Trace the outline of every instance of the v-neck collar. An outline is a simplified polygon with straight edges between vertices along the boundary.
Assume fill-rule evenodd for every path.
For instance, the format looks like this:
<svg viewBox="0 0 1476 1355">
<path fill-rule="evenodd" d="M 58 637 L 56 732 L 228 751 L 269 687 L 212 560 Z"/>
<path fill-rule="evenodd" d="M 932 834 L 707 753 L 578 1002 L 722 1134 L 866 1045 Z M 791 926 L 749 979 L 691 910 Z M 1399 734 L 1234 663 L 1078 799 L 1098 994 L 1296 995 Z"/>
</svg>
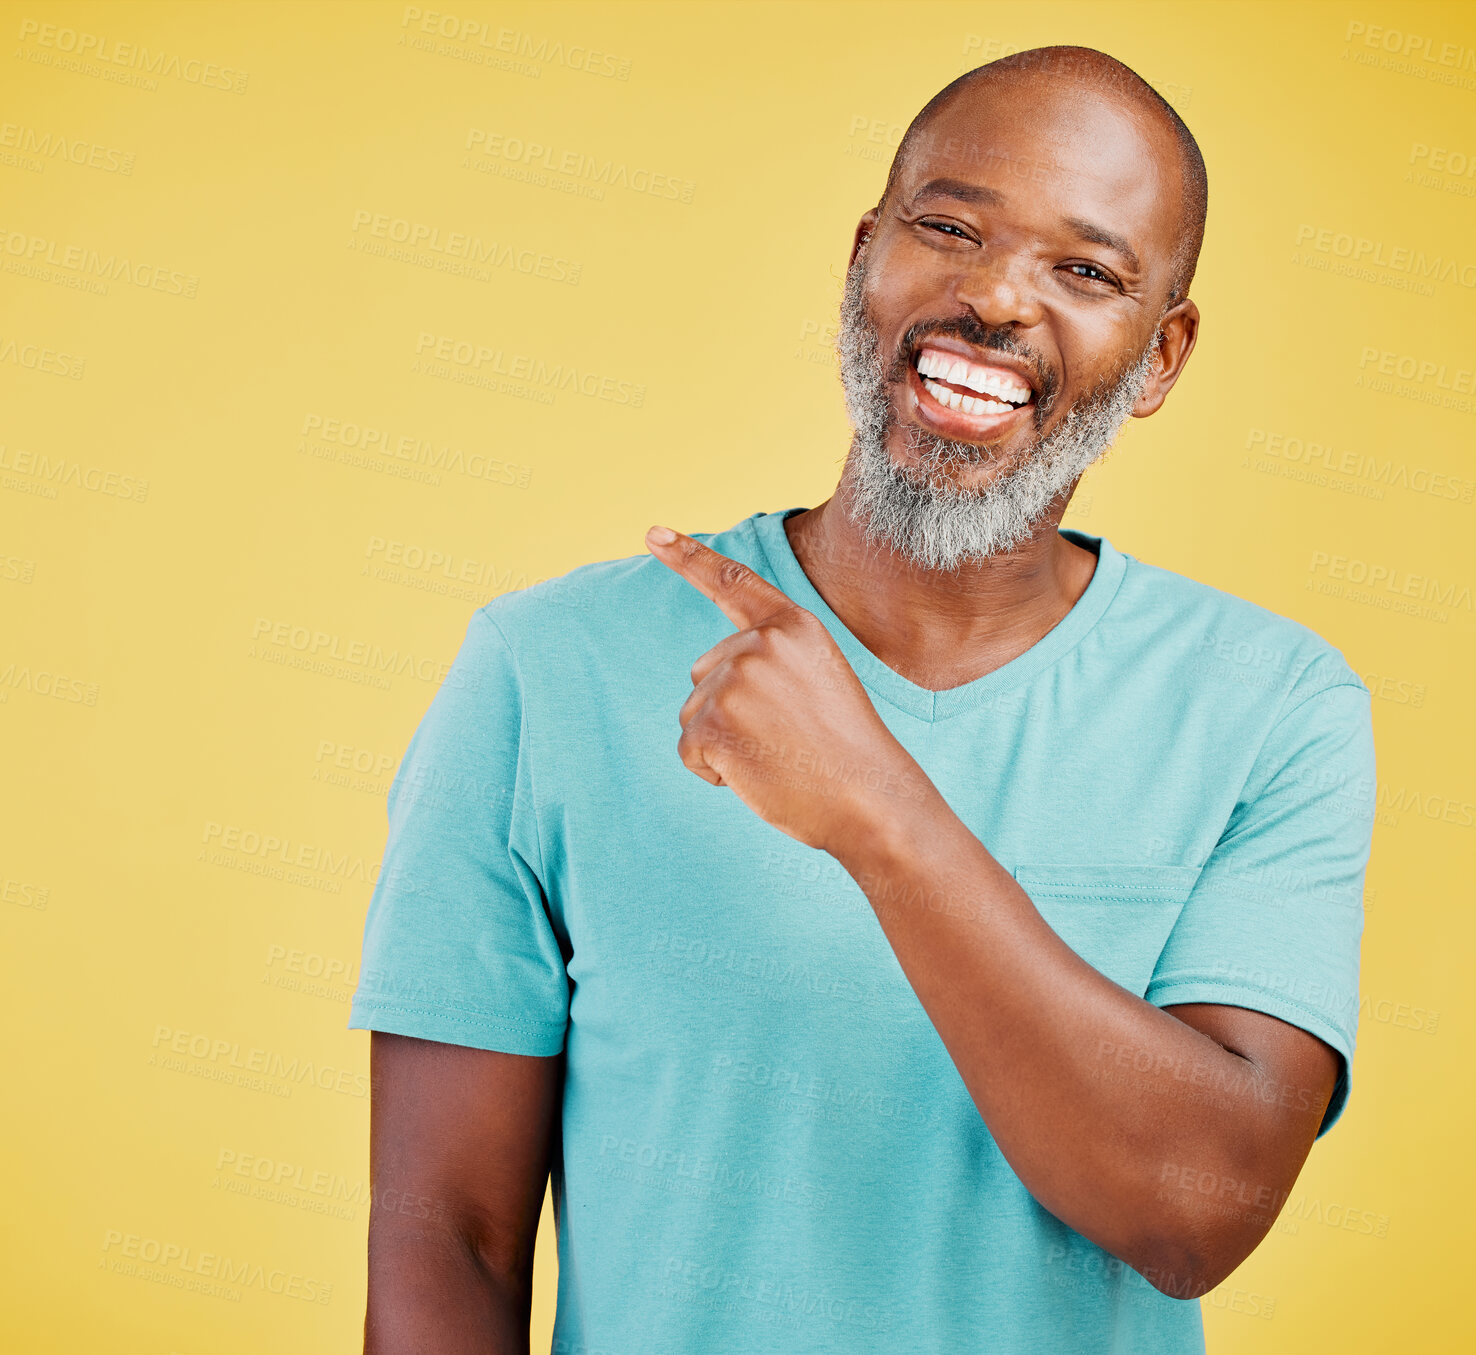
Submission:
<svg viewBox="0 0 1476 1355">
<path fill-rule="evenodd" d="M 1088 633 L 1109 606 L 1125 573 L 1126 559 L 1105 537 L 1093 536 L 1071 528 L 1058 528 L 1060 534 L 1096 554 L 1099 559 L 1088 586 L 1062 620 L 1027 650 L 995 670 L 963 685 L 936 692 L 915 684 L 884 663 L 855 637 L 818 593 L 796 558 L 784 527 L 784 520 L 806 509 L 793 506 L 782 511 L 757 513 L 749 517 L 759 546 L 783 592 L 822 621 L 865 686 L 895 706 L 925 722 L 935 722 L 975 708 L 1004 691 L 1016 688 L 1062 657 Z"/>
</svg>

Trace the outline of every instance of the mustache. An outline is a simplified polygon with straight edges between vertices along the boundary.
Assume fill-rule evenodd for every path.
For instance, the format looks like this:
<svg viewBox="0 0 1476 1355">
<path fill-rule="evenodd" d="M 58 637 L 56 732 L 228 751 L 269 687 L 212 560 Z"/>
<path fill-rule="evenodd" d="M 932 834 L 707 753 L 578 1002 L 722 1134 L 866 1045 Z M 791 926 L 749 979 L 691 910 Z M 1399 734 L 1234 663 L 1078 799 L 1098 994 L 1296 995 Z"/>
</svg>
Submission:
<svg viewBox="0 0 1476 1355">
<path fill-rule="evenodd" d="M 1030 368 L 1036 389 L 1037 419 L 1048 412 L 1059 391 L 1060 379 L 1033 348 L 1021 341 L 1010 328 L 986 326 L 976 315 L 971 313 L 943 319 L 916 321 L 901 337 L 887 380 L 891 382 L 904 380 L 914 354 L 925 339 L 932 337 L 952 337 L 983 351 L 991 350 L 1017 358 Z"/>
</svg>

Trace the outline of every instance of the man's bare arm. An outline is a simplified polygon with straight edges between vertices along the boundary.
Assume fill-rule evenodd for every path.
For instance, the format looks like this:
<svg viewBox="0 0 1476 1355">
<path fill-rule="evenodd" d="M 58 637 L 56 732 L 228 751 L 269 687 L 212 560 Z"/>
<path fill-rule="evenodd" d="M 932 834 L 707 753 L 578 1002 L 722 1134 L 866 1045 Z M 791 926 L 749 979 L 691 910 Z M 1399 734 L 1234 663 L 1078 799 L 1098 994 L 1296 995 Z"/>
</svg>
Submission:
<svg viewBox="0 0 1476 1355">
<path fill-rule="evenodd" d="M 522 1056 L 434 1042 L 375 1031 L 371 1033 L 371 1204 L 364 1353 L 373 1355 L 528 1355 L 534 1243 L 559 1124 L 564 1056 Z"/>
<path fill-rule="evenodd" d="M 850 849 L 835 852 L 871 901 L 899 963 L 940 1036 L 1001 1152 L 1034 1197 L 1066 1224 L 1137 1269 L 1166 1295 L 1193 1299 L 1220 1283 L 1263 1238 L 1289 1195 L 1334 1089 L 1338 1056 L 1318 1038 L 1264 1013 L 1208 1003 L 1160 1009 L 1110 980 L 1075 954 L 1050 928 L 1023 890 L 936 793 L 896 805 L 891 823 L 878 823 Z"/>
</svg>

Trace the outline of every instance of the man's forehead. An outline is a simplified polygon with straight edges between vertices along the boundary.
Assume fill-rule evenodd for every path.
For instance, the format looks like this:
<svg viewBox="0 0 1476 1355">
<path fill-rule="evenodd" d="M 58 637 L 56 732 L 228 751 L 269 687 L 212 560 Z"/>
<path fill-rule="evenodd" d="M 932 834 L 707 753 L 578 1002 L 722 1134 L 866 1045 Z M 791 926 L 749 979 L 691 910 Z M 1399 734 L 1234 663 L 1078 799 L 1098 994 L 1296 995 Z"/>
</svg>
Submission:
<svg viewBox="0 0 1476 1355">
<path fill-rule="evenodd" d="M 974 95 L 953 100 L 934 115 L 909 144 L 895 190 L 894 199 L 906 209 L 916 204 L 919 193 L 943 183 L 953 189 L 955 200 L 982 206 L 1052 205 L 1063 214 L 1086 215 L 1141 238 L 1162 233 L 1166 247 L 1176 230 L 1180 196 L 1173 152 L 1146 117 L 1130 107 L 1086 93 L 1078 99 L 989 99 Z"/>
<path fill-rule="evenodd" d="M 974 179 L 1008 192 L 1010 184 L 1033 185 L 1056 184 L 1083 192 L 1116 195 L 1144 189 L 1157 196 L 1172 178 L 1174 149 L 1140 112 L 1085 90 L 1063 98 L 1058 91 L 1039 90 L 1040 97 L 1012 99 L 1002 90 L 970 92 L 959 96 L 939 110 L 915 134 L 908 147 L 900 185 L 906 195 L 935 177 Z"/>
<path fill-rule="evenodd" d="M 983 126 L 959 130 L 929 128 L 911 147 L 899 181 L 898 200 L 908 202 L 924 187 L 942 179 L 952 183 L 977 184 L 983 191 L 978 200 L 985 205 L 1001 204 L 1010 198 L 1012 185 L 1035 186 L 1050 183 L 1083 189 L 1095 186 L 1105 190 L 1111 182 L 1100 166 L 1091 162 L 1075 163 L 1056 153 L 1056 148 L 1046 141 L 1022 143 Z"/>
</svg>

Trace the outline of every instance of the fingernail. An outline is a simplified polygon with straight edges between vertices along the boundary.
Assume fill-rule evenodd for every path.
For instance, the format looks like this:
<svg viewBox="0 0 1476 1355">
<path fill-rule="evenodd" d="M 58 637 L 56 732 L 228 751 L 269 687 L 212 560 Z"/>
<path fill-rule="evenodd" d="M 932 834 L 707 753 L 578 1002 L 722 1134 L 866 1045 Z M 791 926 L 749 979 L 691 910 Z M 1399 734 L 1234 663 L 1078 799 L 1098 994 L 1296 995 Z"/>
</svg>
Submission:
<svg viewBox="0 0 1476 1355">
<path fill-rule="evenodd" d="M 668 527 L 657 525 L 650 528 L 646 534 L 646 539 L 650 542 L 660 545 L 669 544 L 676 539 L 677 533 Z"/>
</svg>

